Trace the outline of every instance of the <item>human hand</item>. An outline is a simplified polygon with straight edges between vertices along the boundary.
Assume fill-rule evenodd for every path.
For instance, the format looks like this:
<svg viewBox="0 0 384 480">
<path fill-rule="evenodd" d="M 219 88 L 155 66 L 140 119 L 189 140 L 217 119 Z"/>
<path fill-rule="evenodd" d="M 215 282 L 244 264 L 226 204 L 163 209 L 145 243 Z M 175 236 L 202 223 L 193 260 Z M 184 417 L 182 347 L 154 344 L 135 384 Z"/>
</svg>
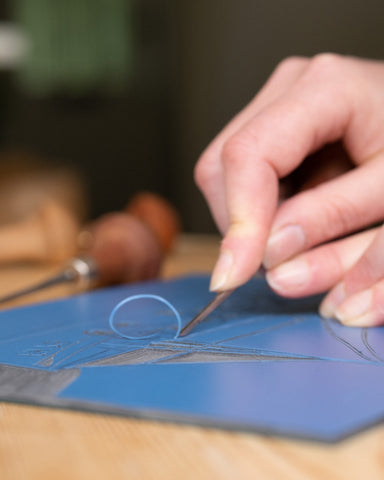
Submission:
<svg viewBox="0 0 384 480">
<path fill-rule="evenodd" d="M 212 275 L 211 289 L 219 291 L 237 287 L 249 279 L 263 262 L 267 270 L 267 279 L 273 289 L 283 296 L 297 297 L 330 290 L 321 307 L 321 314 L 334 317 L 349 325 L 372 325 L 384 323 L 384 229 L 376 228 L 360 233 L 355 232 L 384 220 L 383 184 L 384 172 L 384 63 L 324 53 L 311 59 L 291 58 L 281 63 L 263 88 L 248 106 L 229 123 L 204 152 L 196 166 L 196 180 L 206 198 L 216 222 L 224 236 L 219 259 Z M 297 194 L 278 205 L 278 185 L 280 179 L 296 169 L 308 155 L 340 139 L 356 168 L 316 187 Z"/>
</svg>

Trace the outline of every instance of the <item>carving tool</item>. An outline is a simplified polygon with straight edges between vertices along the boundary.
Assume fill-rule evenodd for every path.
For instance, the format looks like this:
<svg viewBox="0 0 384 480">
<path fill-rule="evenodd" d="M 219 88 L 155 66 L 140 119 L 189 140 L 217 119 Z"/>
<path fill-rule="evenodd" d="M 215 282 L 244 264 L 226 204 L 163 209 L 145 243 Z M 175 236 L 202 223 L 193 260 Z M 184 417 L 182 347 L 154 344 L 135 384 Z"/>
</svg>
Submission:
<svg viewBox="0 0 384 480">
<path fill-rule="evenodd" d="M 80 252 L 79 256 L 69 261 L 67 265 L 57 274 L 41 283 L 6 296 L 0 299 L 0 303 L 55 285 L 65 283 L 72 283 L 81 289 L 97 286 L 145 280 L 155 277 L 159 270 L 162 258 L 160 247 L 153 233 L 144 223 L 132 216 L 124 213 L 112 213 L 103 216 L 91 225 L 89 230 L 92 240 L 89 248 Z"/>
<path fill-rule="evenodd" d="M 158 274 L 165 251 L 160 239 L 156 236 L 150 225 L 150 218 L 145 222 L 127 213 L 111 213 L 103 216 L 88 227 L 86 235 L 81 236 L 87 239 L 87 246 L 79 252 L 79 256 L 69 261 L 60 272 L 52 277 L 38 284 L 0 298 L 0 304 L 54 285 L 65 283 L 72 283 L 83 289 L 93 286 L 98 286 L 146 280 L 153 278 Z"/>
<path fill-rule="evenodd" d="M 95 264 L 91 258 L 79 257 L 73 259 L 66 265 L 62 271 L 46 280 L 32 286 L 20 290 L 0 298 L 0 303 L 5 303 L 35 292 L 57 285 L 67 283 L 75 283 L 80 287 L 86 288 L 91 283 L 93 279 L 97 278 L 97 269 Z"/>
<path fill-rule="evenodd" d="M 214 297 L 212 301 L 205 306 L 191 321 L 182 328 L 179 334 L 179 337 L 185 336 L 194 328 L 200 323 L 214 310 L 225 300 L 229 297 L 228 296 L 234 291 L 234 289 L 220 292 Z"/>
</svg>

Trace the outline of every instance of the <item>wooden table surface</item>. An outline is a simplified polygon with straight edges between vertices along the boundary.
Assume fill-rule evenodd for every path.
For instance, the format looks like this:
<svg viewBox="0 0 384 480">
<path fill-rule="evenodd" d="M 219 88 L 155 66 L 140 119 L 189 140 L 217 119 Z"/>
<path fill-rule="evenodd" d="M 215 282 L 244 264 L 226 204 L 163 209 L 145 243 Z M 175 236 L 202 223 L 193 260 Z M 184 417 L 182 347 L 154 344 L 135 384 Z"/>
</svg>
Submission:
<svg viewBox="0 0 384 480">
<path fill-rule="evenodd" d="M 52 480 L 176 479 L 285 479 L 367 479 L 372 480 L 384 478 L 384 425 L 373 428 L 335 445 L 326 445 L 314 442 L 301 441 L 175 424 L 29 406 L 0 403 L 0 480 Z M 183 236 L 164 268 L 164 276 L 169 277 L 195 271 L 211 271 L 217 252 L 218 241 L 215 237 L 193 236 Z M 0 289 L 3 294 L 43 277 L 53 269 L 19 266 L 4 268 L 0 271 Z M 71 292 L 69 287 L 57 288 L 29 297 L 28 301 L 33 301 L 62 296 Z"/>
</svg>

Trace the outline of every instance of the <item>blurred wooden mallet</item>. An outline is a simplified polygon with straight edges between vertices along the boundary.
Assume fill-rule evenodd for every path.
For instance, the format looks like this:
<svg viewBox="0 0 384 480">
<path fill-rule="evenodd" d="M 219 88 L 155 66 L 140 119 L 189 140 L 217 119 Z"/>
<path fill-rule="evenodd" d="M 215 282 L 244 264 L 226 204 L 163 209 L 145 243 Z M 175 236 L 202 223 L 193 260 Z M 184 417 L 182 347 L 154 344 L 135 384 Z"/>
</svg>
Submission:
<svg viewBox="0 0 384 480">
<path fill-rule="evenodd" d="M 143 191 L 136 194 L 128 203 L 125 208 L 125 211 L 133 215 L 144 222 L 150 227 L 157 238 L 160 245 L 164 252 L 168 253 L 171 249 L 181 229 L 181 222 L 178 213 L 171 203 L 167 201 L 163 196 L 147 191 Z"/>
</svg>

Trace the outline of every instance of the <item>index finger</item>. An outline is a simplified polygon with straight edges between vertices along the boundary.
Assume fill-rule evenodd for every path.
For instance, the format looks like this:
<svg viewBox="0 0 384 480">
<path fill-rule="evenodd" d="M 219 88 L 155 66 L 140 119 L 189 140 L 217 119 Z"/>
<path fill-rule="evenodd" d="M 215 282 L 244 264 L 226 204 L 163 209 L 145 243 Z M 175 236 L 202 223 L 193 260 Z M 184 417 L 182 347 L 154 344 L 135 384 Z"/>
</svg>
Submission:
<svg viewBox="0 0 384 480">
<path fill-rule="evenodd" d="M 227 141 L 222 150 L 222 164 L 229 221 L 229 227 L 222 244 L 221 254 L 212 276 L 211 290 L 224 290 L 237 287 L 249 279 L 260 265 L 276 207 L 278 178 L 286 175 L 298 166 L 306 156 L 328 142 L 333 142 L 347 134 L 350 119 L 353 117 L 352 102 L 344 82 L 340 81 L 341 74 L 334 66 L 333 56 L 324 56 L 305 73 L 288 92 L 255 116 L 238 132 Z"/>
<path fill-rule="evenodd" d="M 291 57 L 281 61 L 264 86 L 250 103 L 230 121 L 228 125 L 220 132 L 204 151 L 196 165 L 195 172 L 195 178 L 196 182 L 202 191 L 209 206 L 216 223 L 223 234 L 228 226 L 228 214 L 225 202 L 225 194 L 224 181 L 221 162 L 220 162 L 223 146 L 235 133 L 242 129 L 245 124 L 256 114 L 277 98 L 285 93 L 296 81 L 308 65 L 309 59 L 298 57 Z"/>
</svg>

